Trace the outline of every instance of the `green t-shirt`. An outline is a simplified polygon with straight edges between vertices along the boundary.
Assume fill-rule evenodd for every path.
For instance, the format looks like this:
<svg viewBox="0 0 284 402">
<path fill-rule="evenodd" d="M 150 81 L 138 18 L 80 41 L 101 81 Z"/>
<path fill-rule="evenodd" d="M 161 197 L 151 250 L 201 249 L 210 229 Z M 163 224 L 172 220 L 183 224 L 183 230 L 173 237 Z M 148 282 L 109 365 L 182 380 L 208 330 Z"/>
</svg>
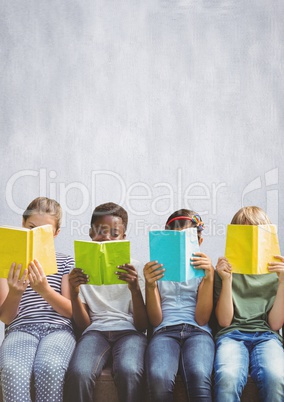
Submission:
<svg viewBox="0 0 284 402">
<path fill-rule="evenodd" d="M 223 328 L 217 325 L 217 331 L 216 338 L 226 333 L 236 330 L 247 332 L 264 332 L 268 331 L 276 333 L 281 338 L 279 334 L 271 329 L 268 323 L 268 314 L 273 305 L 278 287 L 278 277 L 276 273 L 271 274 L 255 275 L 233 274 L 232 287 L 232 292 L 234 311 L 233 319 L 231 325 Z M 215 272 L 214 291 L 214 299 L 216 304 L 220 294 L 222 285 L 222 281 L 217 272 Z"/>
</svg>

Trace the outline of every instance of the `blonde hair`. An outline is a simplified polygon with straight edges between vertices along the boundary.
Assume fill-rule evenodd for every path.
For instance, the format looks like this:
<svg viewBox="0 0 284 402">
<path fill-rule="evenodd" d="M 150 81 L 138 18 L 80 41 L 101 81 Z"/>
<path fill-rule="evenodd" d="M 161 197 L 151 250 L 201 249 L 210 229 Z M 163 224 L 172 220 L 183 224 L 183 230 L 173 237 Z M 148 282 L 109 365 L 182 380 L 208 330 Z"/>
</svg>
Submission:
<svg viewBox="0 0 284 402">
<path fill-rule="evenodd" d="M 60 205 L 56 200 L 47 198 L 48 197 L 38 197 L 31 202 L 26 209 L 23 214 L 23 220 L 25 221 L 31 216 L 35 214 L 47 214 L 51 216 L 55 219 L 56 223 L 56 229 L 57 231 L 60 227 L 62 218 L 62 209 Z"/>
<path fill-rule="evenodd" d="M 248 225 L 258 225 L 271 224 L 271 222 L 264 210 L 256 206 L 249 206 L 241 208 L 237 213 L 236 213 L 232 219 L 231 224 Z"/>
</svg>

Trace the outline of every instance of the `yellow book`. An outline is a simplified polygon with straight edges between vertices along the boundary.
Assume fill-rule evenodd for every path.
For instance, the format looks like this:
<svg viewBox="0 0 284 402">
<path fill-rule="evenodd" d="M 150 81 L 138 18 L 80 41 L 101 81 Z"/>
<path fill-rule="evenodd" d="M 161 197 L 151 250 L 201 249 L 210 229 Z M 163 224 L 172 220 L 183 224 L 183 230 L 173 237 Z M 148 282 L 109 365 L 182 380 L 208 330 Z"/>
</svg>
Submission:
<svg viewBox="0 0 284 402">
<path fill-rule="evenodd" d="M 44 225 L 30 229 L 20 227 L 2 226 L 0 228 L 0 278 L 7 278 L 12 263 L 22 264 L 22 268 L 21 275 L 33 259 L 37 259 L 41 265 L 46 275 L 57 273 L 57 267 L 54 243 L 53 230 L 52 225 Z"/>
<path fill-rule="evenodd" d="M 277 260 L 273 257 L 276 255 L 281 255 L 276 226 L 271 224 L 263 225 L 234 225 L 232 224 L 227 226 L 227 231 L 225 255 L 231 265 L 232 265 L 233 273 L 257 275 L 255 274 L 265 274 L 269 273 L 267 266 L 269 262 L 273 262 Z"/>
</svg>

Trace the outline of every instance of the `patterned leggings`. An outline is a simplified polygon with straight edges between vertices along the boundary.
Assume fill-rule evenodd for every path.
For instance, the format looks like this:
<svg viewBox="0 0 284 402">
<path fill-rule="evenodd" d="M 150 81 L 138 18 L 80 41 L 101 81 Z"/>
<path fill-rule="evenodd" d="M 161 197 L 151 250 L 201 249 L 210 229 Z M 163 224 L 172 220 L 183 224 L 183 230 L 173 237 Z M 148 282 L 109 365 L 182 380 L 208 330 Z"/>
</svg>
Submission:
<svg viewBox="0 0 284 402">
<path fill-rule="evenodd" d="M 30 402 L 34 400 L 37 402 L 63 402 L 63 386 L 65 374 L 70 360 L 75 347 L 75 339 L 70 328 L 64 325 L 42 324 L 30 324 L 28 325 L 22 325 L 8 331 L 0 349 L 0 374 L 3 396 L 3 402 Z M 30 394 L 34 392 L 35 398 Z M 35 386 L 30 386 L 32 382 Z"/>
</svg>

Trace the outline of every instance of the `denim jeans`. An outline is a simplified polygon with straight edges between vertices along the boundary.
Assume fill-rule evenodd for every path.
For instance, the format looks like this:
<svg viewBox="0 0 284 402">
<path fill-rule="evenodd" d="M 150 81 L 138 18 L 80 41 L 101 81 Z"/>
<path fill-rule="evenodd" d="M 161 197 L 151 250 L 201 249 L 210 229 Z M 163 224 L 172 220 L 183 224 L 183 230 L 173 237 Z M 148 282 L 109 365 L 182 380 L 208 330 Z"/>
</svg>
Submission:
<svg viewBox="0 0 284 402">
<path fill-rule="evenodd" d="M 211 379 L 214 357 L 214 342 L 210 334 L 196 327 L 186 324 L 163 327 L 155 333 L 152 338 L 147 349 L 145 363 L 147 387 L 148 397 L 150 401 L 159 401 L 168 402 L 173 401 L 173 390 L 178 369 L 183 378 L 187 394 L 191 402 L 203 401 L 208 402 L 212 401 Z"/>
<path fill-rule="evenodd" d="M 67 402 L 93 402 L 94 398 L 94 388 L 97 380 L 110 357 L 112 357 L 112 370 L 114 379 L 118 392 L 118 397 L 121 402 L 138 402 L 142 399 L 144 364 L 144 356 L 147 344 L 146 336 L 136 331 L 126 331 L 110 331 L 106 332 L 98 331 L 89 331 L 80 338 L 70 363 L 66 378 L 64 400 Z"/>
<path fill-rule="evenodd" d="M 0 366 L 1 382 L 4 402 L 30 402 L 34 400 L 37 402 L 63 402 L 63 386 L 65 374 L 75 346 L 75 338 L 70 328 L 64 325 L 48 324 L 24 324 L 8 331 L 0 349 Z M 31 396 L 31 389 L 36 394 Z M 31 387 L 31 382 L 35 385 Z"/>
<path fill-rule="evenodd" d="M 235 330 L 218 338 L 216 344 L 216 357 L 214 365 L 215 379 L 214 393 L 216 402 L 235 402 L 239 401 L 249 373 L 256 384 L 259 391 L 259 397 L 262 402 L 284 402 L 284 354 L 282 344 L 276 335 L 270 332 L 257 332 L 249 333 Z"/>
</svg>

